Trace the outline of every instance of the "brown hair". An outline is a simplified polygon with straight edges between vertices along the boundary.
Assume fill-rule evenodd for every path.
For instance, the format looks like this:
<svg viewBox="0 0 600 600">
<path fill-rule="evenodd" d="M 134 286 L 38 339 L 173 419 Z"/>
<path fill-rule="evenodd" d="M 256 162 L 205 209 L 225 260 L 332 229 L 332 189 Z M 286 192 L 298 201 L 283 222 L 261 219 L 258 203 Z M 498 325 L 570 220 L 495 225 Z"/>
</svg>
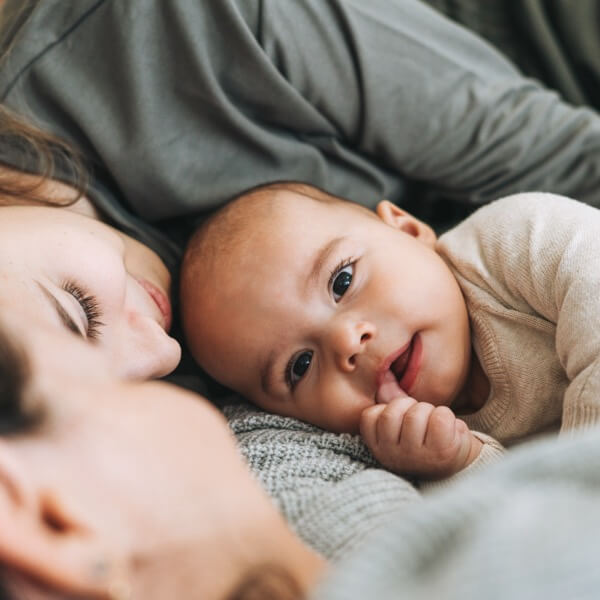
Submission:
<svg viewBox="0 0 600 600">
<path fill-rule="evenodd" d="M 232 594 L 228 595 L 228 600 L 302 600 L 305 596 L 300 585 L 288 571 L 279 565 L 271 564 L 264 564 L 247 572 Z"/>
<path fill-rule="evenodd" d="M 0 161 L 7 169 L 0 169 L 0 205 L 21 204 L 70 205 L 86 193 L 89 176 L 81 155 L 65 141 L 33 125 L 4 106 L 0 104 L 0 157 L 10 155 L 12 164 Z M 75 195 L 60 201 L 49 197 L 45 183 L 55 178 L 63 179 L 74 189 Z M 31 175 L 24 177 L 23 172 Z"/>
<path fill-rule="evenodd" d="M 193 274 L 187 270 L 193 270 L 193 265 L 200 258 L 204 264 L 214 261 L 216 257 L 225 257 L 230 249 L 237 244 L 243 244 L 246 240 L 244 235 L 248 230 L 248 219 L 251 214 L 268 214 L 277 201 L 277 193 L 283 191 L 293 192 L 321 202 L 337 202 L 339 198 L 314 186 L 300 182 L 288 181 L 279 181 L 259 185 L 244 192 L 233 198 L 226 204 L 210 215 L 195 231 L 188 242 L 183 261 L 182 272 L 186 277 Z"/>
</svg>

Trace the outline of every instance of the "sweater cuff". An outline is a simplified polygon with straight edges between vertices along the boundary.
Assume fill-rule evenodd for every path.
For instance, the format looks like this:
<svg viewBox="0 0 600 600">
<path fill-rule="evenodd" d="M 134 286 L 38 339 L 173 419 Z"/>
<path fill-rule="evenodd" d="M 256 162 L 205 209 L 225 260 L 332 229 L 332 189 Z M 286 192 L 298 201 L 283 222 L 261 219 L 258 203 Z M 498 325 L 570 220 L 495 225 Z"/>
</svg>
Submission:
<svg viewBox="0 0 600 600">
<path fill-rule="evenodd" d="M 505 448 L 494 438 L 486 434 L 475 431 L 470 432 L 483 443 L 479 456 L 469 465 L 464 469 L 453 475 L 445 479 L 419 483 L 419 490 L 427 493 L 432 490 L 445 488 L 457 481 L 467 476 L 471 473 L 481 470 L 488 466 L 497 462 L 502 458 L 505 453 Z"/>
<path fill-rule="evenodd" d="M 596 405 L 589 405 L 582 404 L 578 405 L 570 405 L 564 408 L 560 435 L 571 435 L 578 430 L 588 430 L 597 427 L 600 423 L 600 407 Z"/>
</svg>

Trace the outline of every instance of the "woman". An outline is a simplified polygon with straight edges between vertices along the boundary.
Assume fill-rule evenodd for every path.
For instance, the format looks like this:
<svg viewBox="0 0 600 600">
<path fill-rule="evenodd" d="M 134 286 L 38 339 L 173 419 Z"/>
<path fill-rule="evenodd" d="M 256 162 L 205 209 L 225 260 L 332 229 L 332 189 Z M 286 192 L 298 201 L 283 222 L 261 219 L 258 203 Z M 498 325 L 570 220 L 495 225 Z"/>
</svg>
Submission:
<svg viewBox="0 0 600 600">
<path fill-rule="evenodd" d="M 34 175 L 0 164 L 0 233 L 0 268 L 4 284 L 0 287 L 0 300 L 18 297 L 23 309 L 53 325 L 66 329 L 97 346 L 109 357 L 115 373 L 125 377 L 143 379 L 163 376 L 175 369 L 180 357 L 180 345 L 167 334 L 172 320 L 170 297 L 171 276 L 163 261 L 152 249 L 120 231 L 104 223 L 99 212 L 82 191 L 54 180 L 56 167 L 66 163 L 78 169 L 78 162 L 65 163 L 70 150 L 59 141 L 28 125 L 0 107 L 0 146 L 3 151 L 24 162 L 23 167 L 42 175 Z M 56 156 L 63 162 L 55 165 Z"/>
<path fill-rule="evenodd" d="M 0 543 L 1 579 L 9 597 L 21 600 L 45 598 L 183 599 L 295 597 L 321 577 L 323 561 L 295 538 L 242 462 L 222 416 L 202 398 L 164 383 L 122 383 L 112 376 L 112 365 L 100 349 L 25 312 L 19 305 L 2 302 L 0 324 Z"/>
</svg>

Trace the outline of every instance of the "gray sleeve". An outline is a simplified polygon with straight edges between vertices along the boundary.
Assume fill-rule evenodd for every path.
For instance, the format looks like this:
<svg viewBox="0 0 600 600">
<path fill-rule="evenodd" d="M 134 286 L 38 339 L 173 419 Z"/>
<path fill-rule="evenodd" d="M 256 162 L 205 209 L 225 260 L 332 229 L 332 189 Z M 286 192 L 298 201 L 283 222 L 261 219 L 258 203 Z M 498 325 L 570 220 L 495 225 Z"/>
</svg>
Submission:
<svg viewBox="0 0 600 600">
<path fill-rule="evenodd" d="M 19 30 L 0 75 L 0 97 L 8 106 L 33 114 L 41 123 L 76 143 L 92 161 L 99 196 L 111 194 L 130 211 L 151 222 L 182 217 L 211 209 L 247 188 L 271 180 L 303 180 L 372 207 L 382 196 L 401 202 L 406 199 L 405 178 L 418 179 L 443 196 L 477 203 L 524 189 L 548 189 L 592 202 L 597 201 L 600 185 L 600 119 L 594 111 L 567 106 L 555 94 L 520 76 L 513 66 L 484 41 L 416 0 L 231 0 L 200 2 L 196 0 L 78 0 L 39 0 L 30 20 Z"/>
<path fill-rule="evenodd" d="M 597 508 L 600 500 L 600 438 L 597 430 L 571 439 L 548 439 L 529 443 L 511 451 L 506 460 L 463 480 L 455 486 L 430 495 L 418 506 L 407 507 L 402 516 L 376 531 L 354 552 L 332 570 L 329 577 L 311 598 L 315 600 L 361 600 L 365 598 L 427 600 L 434 598 L 453 600 L 542 598 L 549 600 L 568 598 L 591 600 L 597 598 L 600 587 L 600 572 L 597 567 L 598 541 L 600 534 L 600 513 Z"/>
<path fill-rule="evenodd" d="M 557 94 L 520 75 L 511 64 L 482 40 L 418 1 L 309 0 L 293 2 L 263 1 L 260 35 L 264 48 L 295 89 L 311 103 L 335 130 L 338 139 L 391 169 L 412 178 L 428 182 L 449 196 L 479 203 L 518 190 L 551 190 L 600 204 L 600 118 L 596 112 L 582 108 L 577 109 L 561 101 Z"/>
</svg>

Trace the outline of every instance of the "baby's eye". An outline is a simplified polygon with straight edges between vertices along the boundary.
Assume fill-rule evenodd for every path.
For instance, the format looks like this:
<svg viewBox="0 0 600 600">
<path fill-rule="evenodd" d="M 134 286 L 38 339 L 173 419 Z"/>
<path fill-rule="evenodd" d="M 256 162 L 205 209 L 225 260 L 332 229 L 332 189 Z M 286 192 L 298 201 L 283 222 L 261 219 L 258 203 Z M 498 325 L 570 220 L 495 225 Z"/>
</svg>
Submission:
<svg viewBox="0 0 600 600">
<path fill-rule="evenodd" d="M 286 369 L 286 379 L 291 389 L 293 389 L 298 382 L 304 375 L 307 371 L 312 361 L 312 356 L 314 354 L 310 351 L 302 351 L 302 352 L 293 356 L 290 360 Z"/>
<path fill-rule="evenodd" d="M 332 296 L 337 303 L 345 293 L 352 283 L 354 268 L 354 264 L 346 264 L 346 265 L 337 269 L 332 275 L 330 284 Z"/>
</svg>

